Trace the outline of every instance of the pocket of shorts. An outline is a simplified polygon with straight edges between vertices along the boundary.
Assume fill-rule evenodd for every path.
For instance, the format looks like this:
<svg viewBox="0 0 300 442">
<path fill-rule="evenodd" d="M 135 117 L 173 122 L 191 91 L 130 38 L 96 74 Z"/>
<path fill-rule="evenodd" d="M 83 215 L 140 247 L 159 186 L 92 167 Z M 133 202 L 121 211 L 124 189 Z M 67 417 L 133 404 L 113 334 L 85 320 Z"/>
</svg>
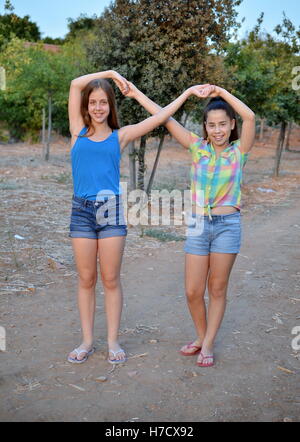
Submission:
<svg viewBox="0 0 300 442">
<path fill-rule="evenodd" d="M 191 214 L 187 214 L 186 218 L 185 219 L 185 225 L 188 229 L 193 228 L 196 226 L 196 216 L 192 216 Z"/>
<path fill-rule="evenodd" d="M 238 215 L 232 216 L 228 216 L 224 217 L 224 223 L 227 225 L 240 225 L 241 221 L 239 213 Z"/>
<path fill-rule="evenodd" d="M 81 203 L 73 200 L 72 203 L 72 210 L 77 211 L 81 211 L 83 210 L 82 205 Z"/>
</svg>

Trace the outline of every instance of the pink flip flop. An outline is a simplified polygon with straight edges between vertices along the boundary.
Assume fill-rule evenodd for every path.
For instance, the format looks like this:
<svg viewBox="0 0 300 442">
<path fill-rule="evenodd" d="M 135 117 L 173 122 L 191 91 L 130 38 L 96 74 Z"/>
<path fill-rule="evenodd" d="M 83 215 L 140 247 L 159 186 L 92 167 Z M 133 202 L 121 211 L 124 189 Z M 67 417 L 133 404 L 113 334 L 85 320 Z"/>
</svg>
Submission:
<svg viewBox="0 0 300 442">
<path fill-rule="evenodd" d="M 189 350 L 190 349 L 194 348 L 195 350 L 191 352 L 185 352 L 181 350 L 180 349 L 180 354 L 186 356 L 192 356 L 196 354 L 200 351 L 201 351 L 201 346 L 193 345 L 193 342 L 191 342 L 186 345 L 186 346 Z"/>
<path fill-rule="evenodd" d="M 200 356 L 202 357 L 202 362 L 198 362 L 197 360 L 197 365 L 201 367 L 210 367 L 214 365 L 214 359 L 213 355 L 210 355 L 204 356 L 201 351 L 199 355 Z M 205 364 L 204 361 L 207 359 L 213 359 L 213 362 Z"/>
</svg>

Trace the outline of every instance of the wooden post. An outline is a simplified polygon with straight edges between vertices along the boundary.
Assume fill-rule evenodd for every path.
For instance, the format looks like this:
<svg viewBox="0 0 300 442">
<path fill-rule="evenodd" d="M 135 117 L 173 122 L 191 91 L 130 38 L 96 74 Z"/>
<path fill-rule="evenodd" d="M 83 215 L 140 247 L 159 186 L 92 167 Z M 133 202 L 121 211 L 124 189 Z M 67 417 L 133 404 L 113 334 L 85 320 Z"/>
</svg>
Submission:
<svg viewBox="0 0 300 442">
<path fill-rule="evenodd" d="M 45 160 L 47 161 L 49 160 L 50 152 L 51 133 L 52 127 L 52 98 L 51 93 L 49 93 L 48 102 L 48 136 L 46 150 Z"/>
<path fill-rule="evenodd" d="M 260 130 L 259 141 L 262 141 L 264 136 L 264 130 L 265 120 L 266 119 L 262 118 L 260 120 Z"/>
<path fill-rule="evenodd" d="M 281 123 L 280 132 L 279 136 L 278 141 L 276 152 L 275 165 L 274 172 L 274 176 L 277 177 L 279 176 L 279 170 L 281 158 L 282 153 L 283 149 L 284 142 L 286 129 L 287 123 L 286 121 L 282 121 Z"/>
<path fill-rule="evenodd" d="M 43 152 L 42 157 L 45 158 L 46 144 L 45 136 L 46 126 L 46 113 L 45 108 L 43 108 L 42 115 L 42 140 Z"/>
<path fill-rule="evenodd" d="M 293 123 L 291 120 L 288 124 L 288 128 L 287 133 L 285 139 L 284 151 L 289 151 L 290 149 L 289 150 L 290 141 L 290 137 L 292 129 Z"/>
</svg>

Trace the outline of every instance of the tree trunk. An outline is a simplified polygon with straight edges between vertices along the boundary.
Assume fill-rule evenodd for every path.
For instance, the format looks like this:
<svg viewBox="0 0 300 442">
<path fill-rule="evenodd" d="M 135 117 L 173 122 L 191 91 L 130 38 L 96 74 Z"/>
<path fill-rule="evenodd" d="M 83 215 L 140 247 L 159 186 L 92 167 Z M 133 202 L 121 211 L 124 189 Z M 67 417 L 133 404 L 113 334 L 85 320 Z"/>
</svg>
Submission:
<svg viewBox="0 0 300 442">
<path fill-rule="evenodd" d="M 142 136 L 140 141 L 140 145 L 138 153 L 138 181 L 137 185 L 138 189 L 144 190 L 144 174 L 146 169 L 145 162 L 146 141 L 146 136 Z"/>
<path fill-rule="evenodd" d="M 286 121 L 282 121 L 281 125 L 280 130 L 276 152 L 275 165 L 274 172 L 274 176 L 277 177 L 279 176 L 279 170 L 281 158 L 282 153 L 283 149 L 284 142 L 286 129 L 287 123 Z"/>
<path fill-rule="evenodd" d="M 46 148 L 46 133 L 45 135 L 46 127 L 46 113 L 45 108 L 43 108 L 42 115 L 42 136 L 43 154 L 43 158 L 45 158 Z"/>
<path fill-rule="evenodd" d="M 151 173 L 146 192 L 148 196 L 151 192 L 153 182 L 157 167 L 159 160 L 160 154 L 163 146 L 165 135 L 164 133 L 160 138 L 160 139 L 156 156 L 153 168 Z"/>
<path fill-rule="evenodd" d="M 185 113 L 184 116 L 183 122 L 182 123 L 183 127 L 186 127 L 187 122 L 189 115 L 189 113 Z"/>
<path fill-rule="evenodd" d="M 129 167 L 129 171 L 130 177 L 129 176 L 130 181 L 129 186 L 130 186 L 129 190 L 131 191 L 136 189 L 136 153 L 135 148 L 134 141 L 133 141 L 129 143 L 128 148 Z"/>
<path fill-rule="evenodd" d="M 264 136 L 264 132 L 265 120 L 266 119 L 262 118 L 260 120 L 260 130 L 259 141 L 262 141 Z"/>
<path fill-rule="evenodd" d="M 292 129 L 293 123 L 291 120 L 288 124 L 288 128 L 286 138 L 285 136 L 285 141 L 284 150 L 286 151 L 290 151 L 289 144 L 290 146 L 290 137 Z"/>
<path fill-rule="evenodd" d="M 52 98 L 51 94 L 49 94 L 48 101 L 48 136 L 46 150 L 45 160 L 47 161 L 49 160 L 50 152 L 51 133 L 52 129 Z"/>
</svg>

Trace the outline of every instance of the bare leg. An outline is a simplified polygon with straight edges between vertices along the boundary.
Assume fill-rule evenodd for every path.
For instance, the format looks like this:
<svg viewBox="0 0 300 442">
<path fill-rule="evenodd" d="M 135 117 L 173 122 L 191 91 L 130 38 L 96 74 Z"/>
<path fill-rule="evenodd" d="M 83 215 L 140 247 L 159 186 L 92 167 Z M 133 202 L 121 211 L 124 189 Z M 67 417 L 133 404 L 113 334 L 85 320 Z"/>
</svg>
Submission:
<svg viewBox="0 0 300 442">
<path fill-rule="evenodd" d="M 78 275 L 78 304 L 80 316 L 83 337 L 83 341 L 79 348 L 89 351 L 92 347 L 93 341 L 94 319 L 95 315 L 95 290 L 97 279 L 97 240 L 85 238 L 72 238 L 72 242 Z M 80 360 L 84 358 L 85 354 L 81 353 L 78 357 L 75 352 L 71 352 L 69 356 Z"/>
<path fill-rule="evenodd" d="M 197 337 L 193 342 L 194 345 L 201 346 L 206 333 L 206 310 L 204 298 L 206 286 L 206 282 L 209 268 L 209 256 L 202 256 L 190 254 L 185 254 L 185 286 L 188 306 L 196 329 Z M 190 349 L 185 345 L 181 350 L 187 353 L 191 353 L 195 350 L 192 348 Z"/>
<path fill-rule="evenodd" d="M 120 325 L 123 301 L 123 296 L 120 278 L 120 273 L 122 260 L 126 237 L 123 236 L 100 239 L 98 241 L 98 245 L 100 264 L 101 275 L 105 296 L 105 305 L 107 321 L 107 330 L 108 348 L 114 352 L 119 351 L 114 358 L 113 354 L 108 355 L 112 359 L 123 359 L 125 356 L 124 352 L 120 352 L 120 346 L 118 342 L 118 334 Z"/>
<path fill-rule="evenodd" d="M 224 315 L 226 304 L 226 297 L 229 278 L 231 271 L 237 255 L 236 254 L 232 254 L 210 253 L 210 271 L 208 281 L 209 302 L 206 334 L 202 344 L 202 356 L 213 355 L 213 345 Z M 212 358 L 208 358 L 203 361 L 203 357 L 200 355 L 198 359 L 199 363 L 209 364 L 212 362 Z"/>
</svg>

